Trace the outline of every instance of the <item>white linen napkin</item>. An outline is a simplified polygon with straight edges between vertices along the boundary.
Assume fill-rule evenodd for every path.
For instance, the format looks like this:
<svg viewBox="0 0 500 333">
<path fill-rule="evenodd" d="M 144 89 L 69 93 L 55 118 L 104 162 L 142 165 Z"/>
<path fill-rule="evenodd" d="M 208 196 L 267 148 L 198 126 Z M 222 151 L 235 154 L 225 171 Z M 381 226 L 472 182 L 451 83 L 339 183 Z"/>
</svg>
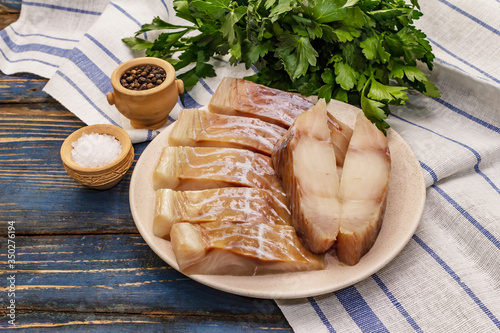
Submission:
<svg viewBox="0 0 500 333">
<path fill-rule="evenodd" d="M 427 34 L 436 56 L 435 68 L 430 77 L 443 94 L 440 98 L 431 99 L 413 92 L 407 105 L 392 109 L 393 115 L 389 117 L 390 124 L 411 146 L 420 162 L 427 186 L 427 198 L 421 224 L 403 251 L 388 265 L 362 282 L 327 295 L 294 300 L 275 300 L 295 332 L 491 332 L 500 330 L 500 27 L 500 4 L 498 0 L 457 0 L 452 3 L 446 0 L 419 0 L 424 16 L 415 23 Z M 140 55 L 130 51 L 120 38 L 130 36 L 156 15 L 175 23 L 174 11 L 170 0 L 124 1 L 42 1 L 33 2 L 24 1 L 20 20 L 0 32 L 0 70 L 7 74 L 26 71 L 50 78 L 45 90 L 86 123 L 109 122 L 125 127 L 135 142 L 151 140 L 159 131 L 134 130 L 113 106 L 108 105 L 105 95 L 111 88 L 109 77 L 117 64 Z M 230 66 L 222 59 L 214 59 L 218 76 L 198 83 L 187 95 L 187 107 L 206 105 L 223 76 L 242 77 L 251 73 L 243 68 Z M 179 104 L 172 114 L 174 120 L 179 109 Z"/>
</svg>

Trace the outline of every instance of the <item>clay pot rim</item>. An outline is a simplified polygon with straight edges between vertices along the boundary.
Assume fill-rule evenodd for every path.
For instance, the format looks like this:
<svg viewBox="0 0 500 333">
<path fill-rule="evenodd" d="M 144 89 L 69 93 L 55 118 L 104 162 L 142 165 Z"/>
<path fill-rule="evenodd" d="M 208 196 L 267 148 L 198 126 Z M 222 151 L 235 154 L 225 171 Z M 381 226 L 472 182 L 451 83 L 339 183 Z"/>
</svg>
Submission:
<svg viewBox="0 0 500 333">
<path fill-rule="evenodd" d="M 135 58 L 122 63 L 114 70 L 111 76 L 111 82 L 113 87 L 116 92 L 133 96 L 144 96 L 161 90 L 167 87 L 175 81 L 175 70 L 173 66 L 168 62 L 162 59 L 153 57 L 138 57 L 140 58 Z M 143 66 L 146 65 L 155 65 L 160 67 L 164 69 L 166 73 L 166 80 L 159 85 L 149 89 L 143 90 L 134 90 L 128 89 L 122 86 L 120 79 L 124 72 L 129 69 L 139 66 Z"/>
<path fill-rule="evenodd" d="M 103 171 L 114 169 L 118 165 L 122 163 L 129 153 L 129 151 L 133 148 L 130 137 L 127 132 L 118 126 L 107 124 L 96 124 L 83 127 L 75 131 L 66 138 L 61 147 L 60 153 L 62 161 L 64 165 L 77 173 L 85 174 L 100 173 Z M 83 167 L 74 162 L 71 156 L 72 147 L 72 143 L 78 140 L 84 134 L 91 134 L 89 133 L 107 134 L 112 136 L 119 140 L 122 146 L 122 151 L 116 159 L 105 165 L 98 167 Z"/>
</svg>

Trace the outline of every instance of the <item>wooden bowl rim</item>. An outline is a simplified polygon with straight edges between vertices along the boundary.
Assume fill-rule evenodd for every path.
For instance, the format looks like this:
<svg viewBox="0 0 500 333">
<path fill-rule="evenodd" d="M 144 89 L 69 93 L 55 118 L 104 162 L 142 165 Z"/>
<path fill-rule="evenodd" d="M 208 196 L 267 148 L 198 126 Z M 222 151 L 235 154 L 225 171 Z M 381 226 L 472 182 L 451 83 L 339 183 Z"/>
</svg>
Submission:
<svg viewBox="0 0 500 333">
<path fill-rule="evenodd" d="M 111 82 L 114 90 L 119 93 L 134 96 L 146 96 L 161 90 L 165 89 L 175 81 L 175 77 L 176 75 L 174 67 L 167 61 L 159 58 L 151 57 L 139 57 L 127 61 L 116 67 L 111 76 Z M 158 66 L 164 69 L 166 73 L 166 80 L 157 86 L 146 90 L 133 90 L 123 87 L 120 82 L 120 78 L 125 71 L 134 67 L 145 65 L 153 65 Z"/>
<path fill-rule="evenodd" d="M 78 173 L 99 173 L 103 171 L 110 170 L 114 168 L 126 158 L 132 146 L 130 137 L 126 131 L 118 126 L 107 124 L 96 124 L 94 125 L 89 125 L 81 128 L 75 131 L 66 138 L 61 147 L 61 151 L 60 152 L 63 163 L 72 170 Z M 98 167 L 83 167 L 74 162 L 71 155 L 72 148 L 72 143 L 78 140 L 84 134 L 91 134 L 89 133 L 107 134 L 112 136 L 119 140 L 122 146 L 122 150 L 118 157 L 108 164 Z"/>
</svg>

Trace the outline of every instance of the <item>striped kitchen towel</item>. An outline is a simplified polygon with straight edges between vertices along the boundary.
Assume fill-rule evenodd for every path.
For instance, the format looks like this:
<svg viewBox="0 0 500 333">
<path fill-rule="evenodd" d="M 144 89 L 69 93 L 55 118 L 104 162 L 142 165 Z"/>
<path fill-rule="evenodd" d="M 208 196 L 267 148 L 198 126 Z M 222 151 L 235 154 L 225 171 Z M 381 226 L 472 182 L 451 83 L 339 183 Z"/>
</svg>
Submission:
<svg viewBox="0 0 500 333">
<path fill-rule="evenodd" d="M 294 300 L 275 300 L 295 332 L 500 332 L 500 30 L 500 0 L 419 0 L 423 15 L 416 23 L 427 35 L 436 56 L 435 69 L 429 76 L 443 94 L 438 98 L 428 98 L 413 92 L 407 105 L 393 109 L 388 122 L 409 144 L 420 162 L 427 186 L 427 200 L 420 225 L 408 244 L 396 258 L 382 269 L 361 282 L 330 294 Z M 107 105 L 105 94 L 111 90 L 109 75 L 118 64 L 139 55 L 131 52 L 119 39 L 130 36 L 155 15 L 175 23 L 171 1 L 150 0 L 144 1 L 40 1 L 23 1 L 21 19 L 0 33 L 0 69 L 6 74 L 27 71 L 51 78 L 45 90 L 87 123 L 108 122 L 120 125 L 130 130 L 135 142 L 151 139 L 157 132 L 132 130 L 114 108 Z M 205 106 L 223 76 L 248 76 L 244 68 L 229 66 L 224 59 L 213 59 L 218 77 L 202 80 L 187 94 L 187 107 Z"/>
</svg>

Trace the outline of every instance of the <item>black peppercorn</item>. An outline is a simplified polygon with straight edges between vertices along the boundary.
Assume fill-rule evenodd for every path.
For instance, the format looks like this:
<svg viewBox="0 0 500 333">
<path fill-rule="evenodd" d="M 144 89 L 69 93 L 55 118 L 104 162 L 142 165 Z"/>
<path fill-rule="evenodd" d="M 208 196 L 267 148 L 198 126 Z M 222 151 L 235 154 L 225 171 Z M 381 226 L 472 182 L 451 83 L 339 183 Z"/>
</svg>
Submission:
<svg viewBox="0 0 500 333">
<path fill-rule="evenodd" d="M 142 65 L 126 70 L 120 79 L 122 86 L 128 89 L 135 90 L 142 90 L 151 89 L 159 85 L 164 82 L 166 77 L 166 73 L 164 69 L 158 66 L 154 65 Z"/>
</svg>

